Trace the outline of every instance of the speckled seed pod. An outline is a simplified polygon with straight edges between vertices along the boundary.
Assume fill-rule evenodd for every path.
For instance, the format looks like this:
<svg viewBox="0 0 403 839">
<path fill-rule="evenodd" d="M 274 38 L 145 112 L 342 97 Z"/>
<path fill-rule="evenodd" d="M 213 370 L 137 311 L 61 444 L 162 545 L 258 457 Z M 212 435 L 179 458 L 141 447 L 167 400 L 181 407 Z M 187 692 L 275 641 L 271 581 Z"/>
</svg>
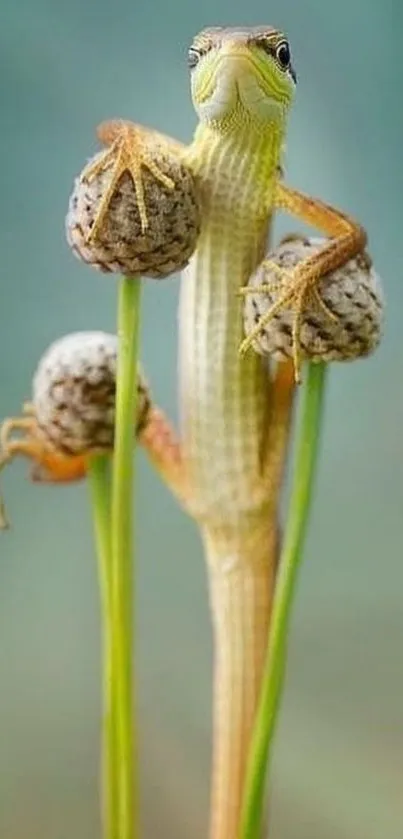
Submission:
<svg viewBox="0 0 403 839">
<path fill-rule="evenodd" d="M 110 147 L 94 156 L 89 164 L 91 168 L 105 158 L 108 162 L 107 167 L 99 169 L 94 177 L 87 178 L 88 165 L 76 180 L 70 200 L 66 224 L 67 240 L 76 256 L 100 271 L 156 278 L 163 278 L 184 268 L 195 249 L 200 229 L 201 215 L 198 193 L 191 172 L 156 132 L 141 129 L 140 146 L 134 151 L 138 162 L 145 153 L 152 168 L 141 162 L 139 170 L 148 225 L 144 226 L 144 212 L 142 219 L 141 196 L 127 170 L 119 176 L 106 211 L 92 239 L 89 237 L 104 197 L 112 183 L 113 172 L 120 146 Z M 137 130 L 132 126 L 133 142 L 138 143 Z M 128 159 L 129 140 L 125 139 L 126 159 Z M 153 167 L 162 174 L 162 180 L 152 171 Z"/>
<path fill-rule="evenodd" d="M 365 253 L 351 260 L 343 267 L 326 276 L 318 283 L 317 290 L 327 309 L 336 316 L 338 320 L 333 320 L 313 298 L 306 301 L 301 320 L 300 337 L 301 355 L 314 362 L 345 361 L 367 356 L 374 351 L 380 341 L 383 317 L 383 297 L 380 281 L 372 266 L 369 256 Z M 255 351 L 279 361 L 292 358 L 292 327 L 294 311 L 292 306 L 280 310 L 267 324 L 252 344 Z M 249 284 L 251 288 L 268 283 L 278 283 L 278 288 L 270 289 L 267 294 L 257 293 L 246 296 L 244 308 L 244 334 L 249 335 L 276 300 L 280 291 L 284 290 L 286 281 L 263 262 L 251 277 Z M 289 236 L 267 258 L 286 270 L 291 270 L 299 261 L 313 255 L 326 241 L 318 238 L 308 238 Z"/>
<path fill-rule="evenodd" d="M 33 402 L 39 430 L 48 444 L 63 454 L 74 455 L 107 451 L 113 449 L 114 431 L 117 348 L 117 336 L 100 332 L 78 332 L 67 335 L 53 343 L 47 350 L 40 361 L 33 379 Z M 149 391 L 139 371 L 138 380 L 138 395 L 137 434 L 144 425 L 150 406 Z"/>
</svg>

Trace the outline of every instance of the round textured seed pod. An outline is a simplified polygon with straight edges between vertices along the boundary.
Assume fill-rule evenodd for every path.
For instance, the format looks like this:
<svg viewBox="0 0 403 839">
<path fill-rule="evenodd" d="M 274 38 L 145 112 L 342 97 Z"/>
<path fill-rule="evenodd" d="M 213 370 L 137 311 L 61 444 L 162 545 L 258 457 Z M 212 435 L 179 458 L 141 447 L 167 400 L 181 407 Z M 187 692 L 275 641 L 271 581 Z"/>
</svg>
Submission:
<svg viewBox="0 0 403 839">
<path fill-rule="evenodd" d="M 305 300 L 299 335 L 301 355 L 313 362 L 345 361 L 367 356 L 374 351 L 380 341 L 383 321 L 383 297 L 380 280 L 373 268 L 370 257 L 364 252 L 351 260 L 343 267 L 322 278 L 317 285 L 317 291 L 325 306 L 336 318 L 331 317 L 312 295 Z M 256 327 L 287 286 L 287 278 L 283 279 L 278 273 L 263 262 L 250 278 L 249 286 L 252 291 L 244 299 L 244 326 L 246 337 Z M 292 327 L 295 311 L 292 304 L 279 310 L 263 328 L 252 344 L 256 352 L 279 361 L 293 358 Z M 266 257 L 285 270 L 291 271 L 301 260 L 311 256 L 325 244 L 324 239 L 289 236 L 284 239 L 278 247 Z M 253 292 L 253 287 L 271 284 L 266 293 Z"/>
<path fill-rule="evenodd" d="M 53 343 L 47 350 L 40 361 L 33 379 L 33 403 L 39 431 L 49 445 L 63 454 L 74 455 L 107 451 L 113 449 L 114 433 L 116 369 L 118 344 L 116 336 L 100 332 L 78 332 L 67 335 Z M 138 378 L 137 434 L 146 422 L 150 404 L 149 390 L 139 370 Z"/>
<path fill-rule="evenodd" d="M 157 278 L 163 278 L 184 268 L 195 250 L 201 222 L 201 212 L 198 192 L 191 172 L 171 146 L 156 132 L 126 123 L 113 122 L 106 125 L 101 137 L 112 143 L 94 157 L 76 180 L 70 200 L 66 223 L 67 240 L 76 256 L 100 271 Z M 130 154 L 135 161 L 134 171 L 137 165 L 137 189 L 126 164 L 130 165 Z M 96 220 L 107 191 L 111 191 L 107 206 L 103 205 L 102 222 Z M 97 231 L 90 235 L 95 222 Z"/>
</svg>

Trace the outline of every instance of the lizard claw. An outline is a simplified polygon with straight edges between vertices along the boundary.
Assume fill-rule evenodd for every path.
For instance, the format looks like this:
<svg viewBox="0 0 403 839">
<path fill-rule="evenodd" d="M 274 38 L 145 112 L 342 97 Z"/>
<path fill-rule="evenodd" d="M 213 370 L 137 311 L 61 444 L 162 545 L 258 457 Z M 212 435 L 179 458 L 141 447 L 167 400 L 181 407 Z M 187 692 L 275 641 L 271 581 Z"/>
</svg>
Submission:
<svg viewBox="0 0 403 839">
<path fill-rule="evenodd" d="M 281 286 L 280 281 L 273 280 L 269 280 L 260 285 L 249 285 L 240 287 L 237 293 L 237 296 L 244 298 L 252 294 L 277 294 Z"/>
</svg>

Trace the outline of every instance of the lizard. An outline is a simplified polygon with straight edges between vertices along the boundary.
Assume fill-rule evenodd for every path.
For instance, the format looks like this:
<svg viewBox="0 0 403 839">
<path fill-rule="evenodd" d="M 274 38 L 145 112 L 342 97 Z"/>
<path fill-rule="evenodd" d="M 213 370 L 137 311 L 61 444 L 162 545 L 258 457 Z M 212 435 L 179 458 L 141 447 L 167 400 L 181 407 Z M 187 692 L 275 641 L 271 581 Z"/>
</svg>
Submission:
<svg viewBox="0 0 403 839">
<path fill-rule="evenodd" d="M 287 35 L 270 26 L 204 28 L 194 39 L 188 51 L 192 99 L 199 121 L 192 141 L 187 147 L 166 136 L 167 147 L 189 165 L 203 200 L 202 225 L 196 249 L 182 275 L 179 312 L 179 365 L 181 433 L 173 470 L 171 449 L 160 446 L 156 466 L 177 495 L 178 481 L 186 490 L 186 507 L 198 525 L 205 550 L 214 638 L 213 758 L 210 839 L 235 839 L 238 832 L 247 757 L 258 698 L 268 633 L 278 551 L 278 497 L 281 484 L 295 381 L 301 381 L 300 323 L 308 297 L 325 308 L 316 290 L 318 279 L 341 266 L 365 248 L 366 234 L 362 226 L 347 214 L 287 185 L 282 174 L 282 154 L 297 81 Z M 322 248 L 282 277 L 284 282 L 275 302 L 258 328 L 262 328 L 283 306 L 293 310 L 294 364 L 268 368 L 265 360 L 249 350 L 254 334 L 244 340 L 241 315 L 242 295 L 248 294 L 248 278 L 265 256 L 274 213 L 283 211 L 317 228 L 328 237 Z M 146 145 L 147 130 L 128 127 L 128 123 L 116 121 L 104 124 L 99 134 L 109 151 L 91 166 L 91 176 L 113 164 L 112 181 L 93 227 L 98 230 L 122 173 L 130 172 L 138 195 L 143 229 L 147 227 L 146 206 L 141 177 L 142 167 L 150 169 Z M 153 433 L 147 436 L 147 448 L 153 452 Z M 52 463 L 47 458 L 47 476 L 52 477 Z M 153 176 L 163 179 L 154 166 Z"/>
</svg>

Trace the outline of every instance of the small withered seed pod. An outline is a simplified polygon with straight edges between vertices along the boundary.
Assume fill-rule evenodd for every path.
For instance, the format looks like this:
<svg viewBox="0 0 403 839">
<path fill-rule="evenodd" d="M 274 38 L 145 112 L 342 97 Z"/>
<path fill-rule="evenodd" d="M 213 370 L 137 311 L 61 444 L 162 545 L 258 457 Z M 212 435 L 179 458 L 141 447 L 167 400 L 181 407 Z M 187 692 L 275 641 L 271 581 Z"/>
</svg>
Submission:
<svg viewBox="0 0 403 839">
<path fill-rule="evenodd" d="M 70 200 L 66 223 L 67 240 L 76 256 L 100 271 L 156 278 L 164 278 L 186 266 L 195 249 L 200 229 L 201 213 L 198 191 L 189 168 L 183 163 L 173 144 L 157 132 L 128 122 L 112 121 L 98 127 L 98 137 L 108 147 L 95 155 L 76 180 Z"/>
<path fill-rule="evenodd" d="M 346 361 L 367 356 L 375 350 L 381 339 L 383 319 L 383 297 L 380 280 L 372 266 L 371 260 L 367 253 L 362 253 L 348 262 L 345 266 L 329 274 L 318 282 L 317 291 L 324 305 L 320 305 L 316 296 L 312 295 L 305 300 L 299 331 L 299 344 L 302 356 L 313 362 Z M 247 337 L 275 303 L 280 293 L 285 291 L 287 280 L 263 262 L 250 278 L 249 285 L 251 293 L 246 296 L 243 314 L 245 333 Z M 262 329 L 252 345 L 256 352 L 279 361 L 293 358 L 292 328 L 295 311 L 292 305 L 280 309 Z M 325 241 L 319 238 L 307 238 L 292 235 L 284 238 L 278 247 L 266 257 L 285 271 L 290 271 L 301 261 L 318 251 Z M 253 287 L 271 284 L 266 293 L 253 292 Z"/>
<path fill-rule="evenodd" d="M 116 335 L 95 331 L 71 333 L 52 343 L 40 360 L 33 381 L 33 405 L 39 433 L 47 444 L 63 454 L 74 455 L 104 452 L 113 449 L 114 435 L 116 369 L 118 345 Z M 144 427 L 150 407 L 149 390 L 139 370 L 138 375 L 138 399 L 136 433 Z"/>
</svg>

